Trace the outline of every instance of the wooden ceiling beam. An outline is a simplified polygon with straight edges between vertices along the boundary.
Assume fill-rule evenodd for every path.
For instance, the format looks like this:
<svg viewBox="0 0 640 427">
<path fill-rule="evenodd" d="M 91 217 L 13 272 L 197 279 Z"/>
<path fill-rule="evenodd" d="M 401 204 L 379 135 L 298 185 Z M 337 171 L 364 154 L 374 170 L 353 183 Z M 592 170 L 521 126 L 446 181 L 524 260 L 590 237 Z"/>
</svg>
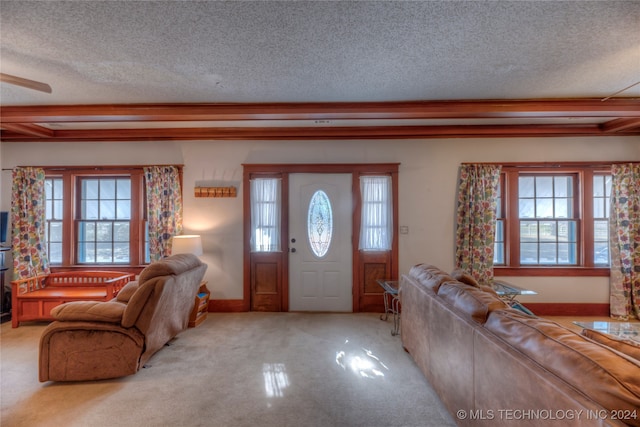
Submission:
<svg viewBox="0 0 640 427">
<path fill-rule="evenodd" d="M 0 106 L 0 126 L 3 130 L 0 137 L 4 141 L 133 141 L 156 140 L 233 140 L 298 139 L 303 140 L 336 139 L 397 139 L 542 136 L 640 135 L 640 100 L 631 98 L 616 98 L 605 101 L 596 99 L 493 100 L 427 101 L 344 103 L 183 104 L 69 105 L 34 106 Z M 227 121 L 243 120 L 263 121 L 276 120 L 322 120 L 319 126 L 265 127 L 187 127 L 187 121 Z M 463 124 L 454 126 L 435 125 L 431 126 L 388 126 L 375 121 L 385 119 L 458 119 Z M 556 124 L 521 123 L 529 118 L 533 122 L 542 118 L 555 119 L 581 119 L 572 123 Z M 153 126 L 144 129 L 144 122 L 183 122 L 185 127 L 160 128 Z M 370 120 L 373 125 L 344 127 L 330 121 L 346 120 Z M 63 129 L 77 123 L 104 122 L 103 128 L 83 129 Z M 499 119 L 503 123 L 464 125 L 464 120 L 478 121 L 484 119 L 488 121 Z M 133 129 L 118 127 L 117 123 L 137 123 L 141 123 Z M 508 119 L 517 119 L 519 124 L 508 125 Z M 66 123 L 70 125 L 55 128 L 53 123 Z"/>
<path fill-rule="evenodd" d="M 50 138 L 54 136 L 54 131 L 50 129 L 37 125 L 29 123 L 2 123 L 1 128 L 8 131 L 14 132 L 21 135 L 25 135 L 33 137 L 39 137 Z"/>
<path fill-rule="evenodd" d="M 340 103 L 257 103 L 235 104 L 133 104 L 18 106 L 0 106 L 0 119 L 1 123 L 106 122 L 185 121 L 260 120 L 318 120 L 361 119 L 431 119 L 454 118 L 464 119 L 479 118 L 550 118 L 573 117 L 580 118 L 591 117 L 640 118 L 640 100 L 627 98 L 604 101 L 597 99 L 506 100 L 424 101 Z"/>
<path fill-rule="evenodd" d="M 640 130 L 640 118 L 621 118 L 619 119 L 612 120 L 602 124 L 601 128 L 604 132 L 611 133 L 615 132 L 628 131 L 636 129 Z"/>
<path fill-rule="evenodd" d="M 213 128 L 128 129 L 72 130 L 57 130 L 52 137 L 42 137 L 3 132 L 0 138 L 4 141 L 145 141 L 180 140 L 324 140 L 357 139 L 409 139 L 454 138 L 517 137 L 600 136 L 604 134 L 600 126 L 594 125 L 505 125 L 501 126 L 489 125 L 447 126 L 378 126 L 356 127 L 311 127 Z M 640 135 L 640 132 L 623 132 L 616 135 Z"/>
</svg>

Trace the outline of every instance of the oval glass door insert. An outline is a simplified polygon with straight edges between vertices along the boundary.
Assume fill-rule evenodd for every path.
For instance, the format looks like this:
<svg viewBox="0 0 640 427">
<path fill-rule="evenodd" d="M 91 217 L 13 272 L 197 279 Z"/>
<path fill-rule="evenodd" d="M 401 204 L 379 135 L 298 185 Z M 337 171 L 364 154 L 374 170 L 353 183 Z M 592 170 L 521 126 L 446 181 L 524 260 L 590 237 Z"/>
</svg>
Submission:
<svg viewBox="0 0 640 427">
<path fill-rule="evenodd" d="M 317 190 L 313 195 L 309 203 L 307 226 L 308 238 L 311 249 L 315 256 L 319 258 L 324 257 L 327 253 L 331 244 L 333 227 L 333 219 L 331 203 L 327 194 L 321 190 Z"/>
</svg>

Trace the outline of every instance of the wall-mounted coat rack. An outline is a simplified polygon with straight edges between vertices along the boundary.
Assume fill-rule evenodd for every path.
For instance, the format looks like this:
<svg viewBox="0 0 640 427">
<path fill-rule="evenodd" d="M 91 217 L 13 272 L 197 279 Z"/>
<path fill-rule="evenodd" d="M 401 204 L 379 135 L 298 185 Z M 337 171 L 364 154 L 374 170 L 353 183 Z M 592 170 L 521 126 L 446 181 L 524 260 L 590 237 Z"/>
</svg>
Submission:
<svg viewBox="0 0 640 427">
<path fill-rule="evenodd" d="M 235 187 L 231 186 L 232 187 L 195 187 L 195 197 L 237 197 L 237 191 Z"/>
</svg>

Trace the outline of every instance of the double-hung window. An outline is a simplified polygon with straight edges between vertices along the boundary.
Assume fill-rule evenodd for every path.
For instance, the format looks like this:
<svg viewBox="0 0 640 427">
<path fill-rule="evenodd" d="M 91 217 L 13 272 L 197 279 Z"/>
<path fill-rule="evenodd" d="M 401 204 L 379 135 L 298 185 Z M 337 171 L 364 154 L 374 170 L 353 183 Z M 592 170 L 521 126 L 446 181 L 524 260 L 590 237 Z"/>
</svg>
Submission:
<svg viewBox="0 0 640 427">
<path fill-rule="evenodd" d="M 578 221 L 575 206 L 574 187 L 577 177 L 571 174 L 551 175 L 528 175 L 520 174 L 518 181 L 518 192 L 520 265 L 578 265 L 578 244 L 577 237 Z"/>
<path fill-rule="evenodd" d="M 607 275 L 609 263 L 608 232 L 609 195 L 611 187 L 610 165 L 539 165 L 519 164 L 515 166 L 504 166 L 501 174 L 495 239 L 494 262 L 496 275 L 545 274 L 584 275 Z"/>
<path fill-rule="evenodd" d="M 120 265 L 136 266 L 150 262 L 146 249 L 147 242 L 143 172 L 141 167 L 130 167 L 126 168 L 106 167 L 95 170 L 95 168 L 45 168 L 46 177 L 45 182 L 46 228 L 45 241 L 51 267 L 60 267 L 77 265 L 88 266 L 99 266 Z"/>
<path fill-rule="evenodd" d="M 131 179 L 127 177 L 84 177 L 79 179 L 80 188 L 79 199 L 80 208 L 77 223 L 78 234 L 77 238 L 78 248 L 77 255 L 79 264 L 95 264 L 129 263 L 130 259 L 131 199 Z"/>
</svg>

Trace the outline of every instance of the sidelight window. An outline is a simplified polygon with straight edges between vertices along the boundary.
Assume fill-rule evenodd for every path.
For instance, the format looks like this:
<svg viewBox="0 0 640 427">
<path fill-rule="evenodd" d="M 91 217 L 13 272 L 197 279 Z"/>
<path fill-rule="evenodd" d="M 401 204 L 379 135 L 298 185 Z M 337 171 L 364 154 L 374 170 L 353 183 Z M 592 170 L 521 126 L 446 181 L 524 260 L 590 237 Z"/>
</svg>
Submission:
<svg viewBox="0 0 640 427">
<path fill-rule="evenodd" d="M 63 225 L 64 215 L 64 205 L 63 182 L 62 178 L 55 178 L 49 177 L 45 179 L 45 215 L 46 220 L 45 235 L 45 242 L 49 258 L 49 262 L 53 265 L 58 265 L 62 263 Z"/>
<path fill-rule="evenodd" d="M 277 252 L 281 250 L 280 242 L 281 194 L 281 179 L 277 178 L 258 178 L 251 180 L 250 184 L 251 190 L 251 250 L 257 252 Z"/>
<path fill-rule="evenodd" d="M 593 177 L 593 204 L 594 254 L 594 264 L 599 265 L 610 265 L 609 246 L 609 221 L 610 203 L 611 185 L 612 179 L 611 175 L 595 174 Z"/>
<path fill-rule="evenodd" d="M 360 181 L 361 186 L 362 208 L 361 229 L 359 247 L 360 250 L 371 251 L 385 251 L 391 249 L 393 229 L 391 176 L 361 176 Z"/>
</svg>

